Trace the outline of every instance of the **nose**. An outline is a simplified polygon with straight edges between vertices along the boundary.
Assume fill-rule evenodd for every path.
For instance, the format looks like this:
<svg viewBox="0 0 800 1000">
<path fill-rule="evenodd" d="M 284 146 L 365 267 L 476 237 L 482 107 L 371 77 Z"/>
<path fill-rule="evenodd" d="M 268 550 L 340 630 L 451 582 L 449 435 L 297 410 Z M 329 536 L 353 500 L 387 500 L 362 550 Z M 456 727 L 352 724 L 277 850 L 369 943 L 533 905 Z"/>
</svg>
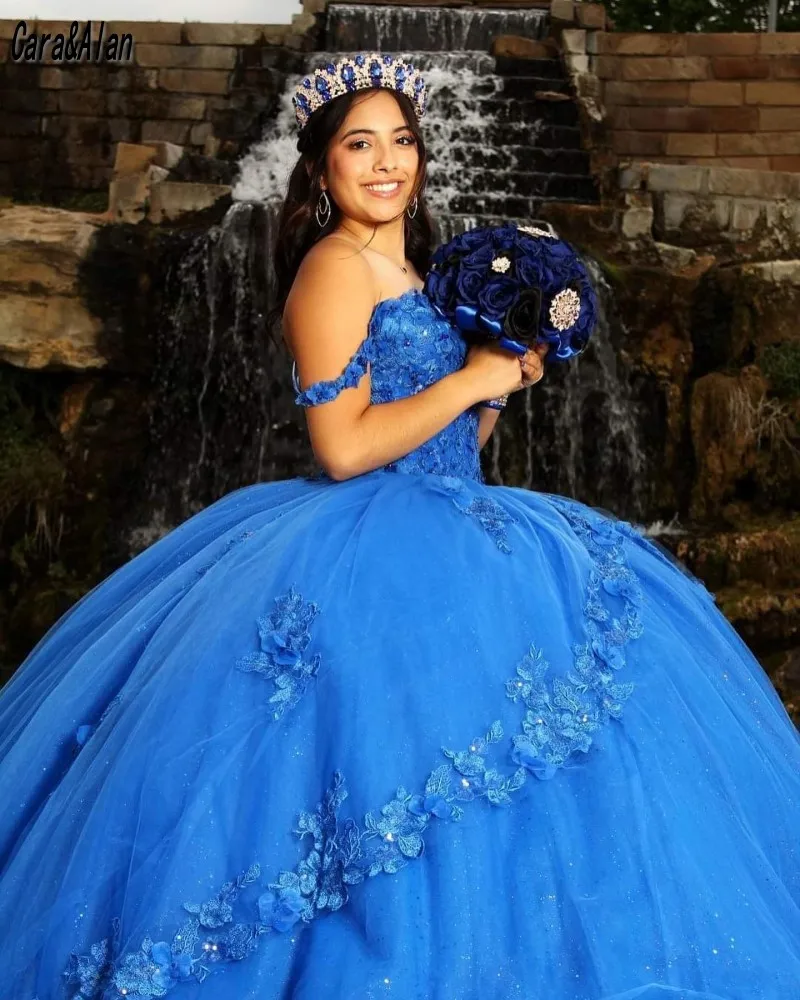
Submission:
<svg viewBox="0 0 800 1000">
<path fill-rule="evenodd" d="M 391 140 L 387 141 L 382 140 L 376 143 L 375 149 L 376 151 L 374 167 L 376 171 L 380 171 L 390 173 L 395 169 L 396 163 L 395 146 Z"/>
</svg>

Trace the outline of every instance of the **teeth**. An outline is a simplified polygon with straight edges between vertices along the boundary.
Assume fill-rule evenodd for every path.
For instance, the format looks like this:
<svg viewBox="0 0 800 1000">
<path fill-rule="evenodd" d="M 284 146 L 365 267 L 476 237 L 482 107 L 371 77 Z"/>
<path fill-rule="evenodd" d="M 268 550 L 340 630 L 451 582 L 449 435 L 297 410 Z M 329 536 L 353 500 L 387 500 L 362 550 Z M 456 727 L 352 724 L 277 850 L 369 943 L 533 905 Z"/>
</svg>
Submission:
<svg viewBox="0 0 800 1000">
<path fill-rule="evenodd" d="M 392 182 L 394 183 L 384 184 L 366 185 L 370 190 L 383 191 L 389 191 L 393 190 L 397 188 L 400 182 Z"/>
</svg>

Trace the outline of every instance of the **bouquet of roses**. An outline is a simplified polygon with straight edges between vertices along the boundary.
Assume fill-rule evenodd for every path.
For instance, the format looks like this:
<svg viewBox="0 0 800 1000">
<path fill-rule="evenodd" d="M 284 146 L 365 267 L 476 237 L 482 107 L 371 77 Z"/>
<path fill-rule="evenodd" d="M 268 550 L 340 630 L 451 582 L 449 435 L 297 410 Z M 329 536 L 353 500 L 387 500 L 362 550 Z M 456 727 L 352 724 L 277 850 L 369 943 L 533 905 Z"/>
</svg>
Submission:
<svg viewBox="0 0 800 1000">
<path fill-rule="evenodd" d="M 458 235 L 435 251 L 423 290 L 436 311 L 456 325 L 468 339 L 495 339 L 505 348 L 521 355 L 538 343 L 550 344 L 545 360 L 566 360 L 584 351 L 594 327 L 597 310 L 596 295 L 585 266 L 574 249 L 558 237 L 548 222 L 520 228 L 511 223 L 470 230 Z"/>
</svg>

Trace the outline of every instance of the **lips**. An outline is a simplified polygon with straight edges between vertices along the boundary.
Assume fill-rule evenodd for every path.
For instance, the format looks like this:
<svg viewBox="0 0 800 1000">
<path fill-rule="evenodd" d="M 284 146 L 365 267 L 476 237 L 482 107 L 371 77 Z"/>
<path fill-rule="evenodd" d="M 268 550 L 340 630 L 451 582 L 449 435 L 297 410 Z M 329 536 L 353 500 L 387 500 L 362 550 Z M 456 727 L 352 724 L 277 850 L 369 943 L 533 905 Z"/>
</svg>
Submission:
<svg viewBox="0 0 800 1000">
<path fill-rule="evenodd" d="M 401 190 L 403 183 L 402 181 L 395 181 L 393 182 L 377 182 L 383 184 L 393 184 L 394 186 L 384 190 L 371 188 L 369 185 L 364 185 L 365 189 L 371 194 L 377 197 L 388 198 L 394 197 Z"/>
</svg>

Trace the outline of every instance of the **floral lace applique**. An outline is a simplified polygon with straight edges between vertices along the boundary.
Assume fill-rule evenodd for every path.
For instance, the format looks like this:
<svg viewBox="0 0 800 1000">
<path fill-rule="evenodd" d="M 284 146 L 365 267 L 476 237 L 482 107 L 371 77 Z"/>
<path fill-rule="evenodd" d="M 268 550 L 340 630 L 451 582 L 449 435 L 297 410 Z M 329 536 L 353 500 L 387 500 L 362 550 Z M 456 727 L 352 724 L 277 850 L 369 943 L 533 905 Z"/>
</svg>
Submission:
<svg viewBox="0 0 800 1000">
<path fill-rule="evenodd" d="M 464 480 L 454 476 L 440 476 L 430 482 L 431 488 L 451 498 L 452 502 L 461 512 L 474 518 L 493 540 L 500 551 L 508 554 L 512 552 L 507 537 L 507 525 L 518 523 L 516 518 L 505 510 L 499 503 L 487 496 L 475 496 L 468 502 L 463 498 L 466 489 Z"/>
<path fill-rule="evenodd" d="M 260 878 L 261 866 L 256 862 L 203 904 L 183 904 L 193 918 L 181 925 L 170 943 L 145 938 L 140 948 L 113 961 L 116 937 L 92 944 L 88 955 L 71 955 L 67 973 L 70 1000 L 109 1000 L 124 994 L 142 1000 L 164 996 L 182 981 L 204 981 L 214 964 L 241 960 L 254 951 L 262 936 L 270 932 L 287 932 L 297 924 L 340 909 L 348 900 L 350 888 L 380 873 L 393 874 L 424 853 L 424 834 L 434 820 L 459 821 L 468 802 L 482 799 L 497 806 L 507 806 L 530 774 L 542 779 L 550 778 L 575 755 L 587 752 L 600 725 L 618 717 L 634 685 L 616 683 L 615 674 L 624 664 L 624 646 L 643 632 L 638 608 L 643 595 L 634 574 L 626 565 L 621 533 L 610 520 L 587 518 L 571 503 L 550 497 L 583 542 L 593 561 L 584 605 L 586 642 L 574 646 L 575 666 L 565 679 L 547 680 L 549 666 L 541 651 L 532 645 L 505 688 L 509 698 L 527 708 L 520 732 L 511 736 L 509 754 L 513 770 L 492 760 L 504 735 L 499 721 L 462 751 L 441 750 L 449 762 L 436 767 L 416 793 L 401 787 L 387 804 L 365 815 L 363 822 L 338 817 L 347 793 L 339 770 L 314 813 L 301 813 L 295 833 L 312 841 L 306 855 L 293 870 L 280 872 L 252 902 L 250 919 L 234 921 L 233 903 L 243 888 Z M 309 640 L 308 629 L 318 610 L 292 589 L 278 603 L 262 632 L 280 636 L 268 641 L 268 670 L 277 669 L 271 657 L 274 648 L 299 659 Z M 608 597 L 623 602 L 618 617 L 605 605 Z M 443 483 L 445 494 L 453 484 Z"/>
<path fill-rule="evenodd" d="M 333 400 L 343 389 L 357 385 L 369 366 L 370 380 L 370 402 L 375 405 L 414 395 L 462 367 L 468 348 L 460 332 L 449 322 L 436 313 L 426 295 L 420 289 L 412 288 L 402 294 L 379 302 L 370 318 L 368 333 L 338 378 L 314 383 L 301 392 L 295 378 L 296 403 L 308 407 Z M 478 407 L 472 407 L 460 414 L 438 433 L 411 452 L 383 466 L 384 471 L 411 473 L 417 472 L 456 475 L 483 482 L 478 444 Z"/>
<path fill-rule="evenodd" d="M 526 780 L 525 769 L 519 768 L 510 776 L 503 776 L 485 760 L 490 746 L 503 738 L 502 726 L 496 721 L 484 737 L 474 739 L 465 751 L 442 750 L 451 763 L 440 765 L 430 774 L 423 789 L 414 795 L 402 787 L 381 810 L 366 813 L 362 824 L 351 818 L 340 820 L 339 810 L 347 795 L 343 776 L 339 770 L 314 813 L 301 812 L 295 833 L 312 841 L 306 855 L 293 870 L 281 872 L 251 904 L 250 919 L 234 921 L 233 904 L 242 890 L 262 876 L 258 861 L 202 904 L 183 903 L 192 918 L 181 924 L 170 942 L 155 942 L 147 935 L 139 948 L 114 960 L 120 922 L 111 923 L 115 934 L 91 946 L 88 955 L 71 955 L 65 975 L 71 1000 L 106 1000 L 123 995 L 141 1000 L 164 996 L 183 981 L 203 982 L 215 964 L 242 960 L 257 948 L 261 937 L 269 932 L 288 932 L 299 920 L 307 923 L 322 914 L 340 909 L 349 900 L 349 887 L 381 873 L 393 874 L 424 852 L 423 832 L 434 819 L 458 821 L 463 815 L 462 803 L 484 798 L 493 805 L 505 806 Z"/>
<path fill-rule="evenodd" d="M 642 624 L 638 609 L 644 597 L 638 581 L 625 562 L 622 537 L 614 522 L 604 518 L 587 518 L 568 501 L 550 496 L 550 500 L 568 520 L 593 559 L 584 606 L 584 627 L 588 642 L 573 645 L 575 667 L 564 679 L 554 678 L 551 689 L 545 682 L 549 667 L 541 651 L 533 645 L 517 667 L 516 676 L 507 682 L 507 694 L 514 701 L 522 701 L 527 709 L 522 725 L 522 733 L 513 737 L 512 759 L 540 778 L 547 779 L 579 752 L 587 753 L 593 742 L 592 734 L 612 718 L 620 718 L 624 704 L 634 689 L 634 683 L 618 683 L 614 676 L 625 664 L 624 648 L 629 641 L 642 635 Z M 621 614 L 616 618 L 605 605 L 603 595 L 616 596 L 622 603 Z"/>
<path fill-rule="evenodd" d="M 296 370 L 293 366 L 294 386 L 296 390 L 295 403 L 304 406 L 313 406 L 328 402 L 336 398 L 343 389 L 358 386 L 361 379 L 367 371 L 367 366 L 370 360 L 371 341 L 367 337 L 358 347 L 347 364 L 344 370 L 337 378 L 330 380 L 324 380 L 313 383 L 304 391 L 300 390 L 296 377 Z"/>
<path fill-rule="evenodd" d="M 259 618 L 257 623 L 261 649 L 241 657 L 234 665 L 242 671 L 256 673 L 274 682 L 276 689 L 268 701 L 275 706 L 272 717 L 277 720 L 300 700 L 312 678 L 317 674 L 321 660 L 319 652 L 308 658 L 304 654 L 311 640 L 310 628 L 320 609 L 315 603 L 304 600 L 293 585 L 286 594 L 275 598 L 276 608 L 269 616 Z"/>
</svg>

